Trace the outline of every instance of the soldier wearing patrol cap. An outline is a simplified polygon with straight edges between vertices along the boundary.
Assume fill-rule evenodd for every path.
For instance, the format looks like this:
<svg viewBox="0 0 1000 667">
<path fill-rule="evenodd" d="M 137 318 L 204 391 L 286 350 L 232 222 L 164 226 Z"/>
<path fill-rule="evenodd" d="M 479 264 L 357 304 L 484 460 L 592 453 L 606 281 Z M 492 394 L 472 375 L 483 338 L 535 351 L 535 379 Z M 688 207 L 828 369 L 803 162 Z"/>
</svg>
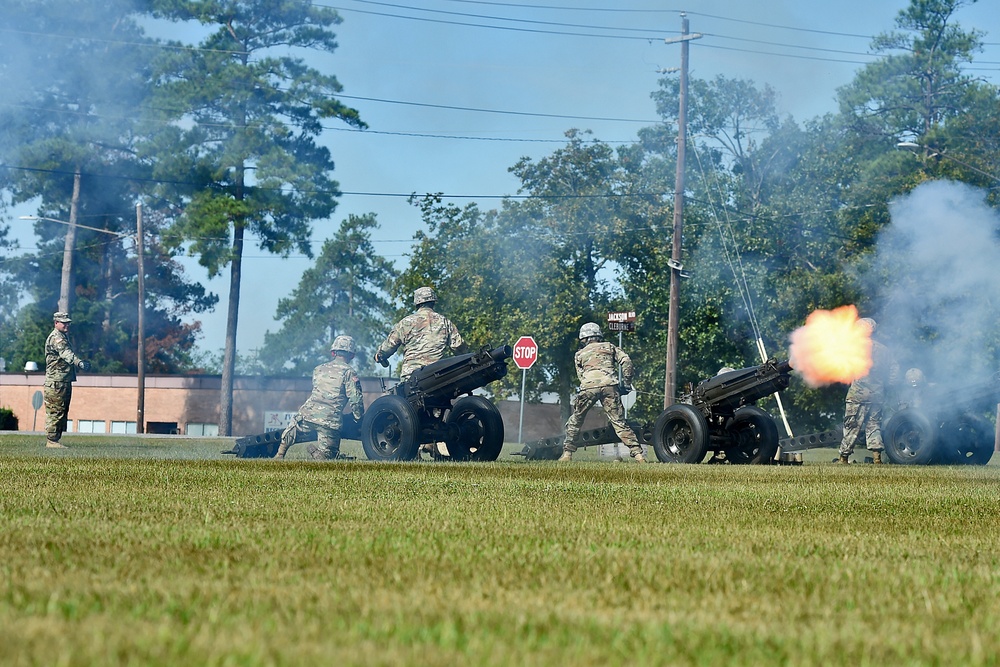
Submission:
<svg viewBox="0 0 1000 667">
<path fill-rule="evenodd" d="M 434 310 L 437 298 L 432 287 L 422 287 L 415 290 L 413 300 L 416 311 L 396 323 L 387 337 L 379 347 L 374 356 L 375 361 L 385 367 L 389 365 L 388 359 L 402 346 L 404 351 L 400 379 L 405 381 L 415 370 L 443 358 L 447 350 L 460 353 L 466 351 L 467 347 L 457 328 L 448 318 Z"/>
<path fill-rule="evenodd" d="M 886 388 L 897 383 L 899 368 L 890 350 L 880 342 L 872 340 L 871 358 L 872 364 L 867 375 L 852 382 L 846 397 L 843 438 L 840 446 L 838 464 L 848 464 L 857 444 L 862 443 L 872 454 L 873 463 L 881 464 L 884 445 L 881 433 L 881 424 Z M 873 335 L 878 327 L 874 319 L 861 317 L 855 325 L 865 328 L 869 335 Z"/>
<path fill-rule="evenodd" d="M 68 313 L 60 311 L 53 314 L 54 328 L 46 340 L 44 349 L 45 353 L 46 369 L 43 391 L 44 403 L 46 414 L 46 448 L 66 448 L 59 442 L 67 426 L 67 418 L 72 396 L 72 383 L 76 380 L 76 369 L 86 371 L 90 369 L 90 364 L 74 353 L 67 335 L 72 321 Z"/>
<path fill-rule="evenodd" d="M 599 325 L 590 321 L 580 328 L 579 337 L 584 347 L 577 352 L 574 359 L 581 386 L 573 405 L 573 412 L 566 424 L 563 452 L 558 461 L 569 462 L 577 448 L 575 441 L 586 414 L 595 403 L 600 402 L 617 435 L 629 449 L 631 457 L 638 463 L 647 463 L 635 434 L 625 421 L 621 393 L 631 391 L 633 372 L 632 362 L 625 352 L 612 343 L 604 341 Z M 619 368 L 622 375 L 621 386 L 618 377 Z"/>
<path fill-rule="evenodd" d="M 354 417 L 360 421 L 364 412 L 363 396 L 359 378 L 350 364 L 356 354 L 355 340 L 350 336 L 342 335 L 336 337 L 331 346 L 332 360 L 314 369 L 311 395 L 300 408 L 289 426 L 284 429 L 275 459 L 283 459 L 289 447 L 296 442 L 298 434 L 313 431 L 317 432 L 317 446 L 308 445 L 309 456 L 317 460 L 335 459 L 339 454 L 341 438 L 340 433 L 344 408 L 349 402 Z"/>
</svg>

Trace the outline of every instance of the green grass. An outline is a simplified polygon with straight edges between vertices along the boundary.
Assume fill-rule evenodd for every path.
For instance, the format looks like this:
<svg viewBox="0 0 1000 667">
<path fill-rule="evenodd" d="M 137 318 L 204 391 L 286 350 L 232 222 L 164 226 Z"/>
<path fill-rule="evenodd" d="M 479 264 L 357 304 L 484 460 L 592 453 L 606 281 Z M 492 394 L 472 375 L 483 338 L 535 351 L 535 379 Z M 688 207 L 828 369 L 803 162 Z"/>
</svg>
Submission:
<svg viewBox="0 0 1000 667">
<path fill-rule="evenodd" d="M 0 436 L 0 663 L 6 665 L 564 665 L 723 664 L 842 665 L 1000 665 L 1000 493 L 1000 467 L 835 466 L 818 462 L 799 467 L 670 466 L 606 462 L 532 463 L 506 457 L 494 464 L 403 464 L 236 461 L 219 453 L 230 441 L 67 437 L 71 451 L 43 450 L 38 437 Z"/>
</svg>

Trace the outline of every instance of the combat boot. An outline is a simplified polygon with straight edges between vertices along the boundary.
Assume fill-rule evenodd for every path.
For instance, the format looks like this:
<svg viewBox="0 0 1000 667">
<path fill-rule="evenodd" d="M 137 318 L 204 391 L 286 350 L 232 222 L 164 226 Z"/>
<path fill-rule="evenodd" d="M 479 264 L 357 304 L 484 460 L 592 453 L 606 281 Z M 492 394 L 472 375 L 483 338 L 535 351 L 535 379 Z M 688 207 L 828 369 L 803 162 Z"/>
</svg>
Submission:
<svg viewBox="0 0 1000 667">
<path fill-rule="evenodd" d="M 649 463 L 645 457 L 642 453 L 638 453 L 633 457 L 635 462 L 641 464 Z"/>
<path fill-rule="evenodd" d="M 311 444 L 307 446 L 307 452 L 311 459 L 316 460 L 327 460 L 326 455 L 316 447 Z"/>
<path fill-rule="evenodd" d="M 50 440 L 46 440 L 46 448 L 63 449 L 69 448 L 59 443 L 61 442 Z"/>
<path fill-rule="evenodd" d="M 850 463 L 849 455 L 845 454 L 841 454 L 836 462 L 838 464 L 840 464 L 845 465 Z"/>
<path fill-rule="evenodd" d="M 558 460 L 558 462 L 570 462 L 572 459 L 572 452 L 568 451 L 569 450 L 564 450 L 562 454 Z"/>
<path fill-rule="evenodd" d="M 276 453 L 273 458 L 277 460 L 285 459 L 284 458 L 287 451 L 288 447 L 284 442 L 279 447 Z"/>
<path fill-rule="evenodd" d="M 872 451 L 872 464 L 881 464 L 883 463 L 881 450 Z"/>
</svg>

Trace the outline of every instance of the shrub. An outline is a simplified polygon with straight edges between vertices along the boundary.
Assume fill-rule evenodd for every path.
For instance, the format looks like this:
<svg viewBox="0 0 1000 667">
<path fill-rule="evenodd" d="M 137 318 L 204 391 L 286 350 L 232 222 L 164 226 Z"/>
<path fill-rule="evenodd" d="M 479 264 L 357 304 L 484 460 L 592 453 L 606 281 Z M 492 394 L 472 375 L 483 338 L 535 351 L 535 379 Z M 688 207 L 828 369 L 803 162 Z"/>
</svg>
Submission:
<svg viewBox="0 0 1000 667">
<path fill-rule="evenodd" d="M 11 409 L 6 407 L 0 407 L 0 430 L 11 430 L 15 431 L 18 430 L 18 419 Z"/>
</svg>

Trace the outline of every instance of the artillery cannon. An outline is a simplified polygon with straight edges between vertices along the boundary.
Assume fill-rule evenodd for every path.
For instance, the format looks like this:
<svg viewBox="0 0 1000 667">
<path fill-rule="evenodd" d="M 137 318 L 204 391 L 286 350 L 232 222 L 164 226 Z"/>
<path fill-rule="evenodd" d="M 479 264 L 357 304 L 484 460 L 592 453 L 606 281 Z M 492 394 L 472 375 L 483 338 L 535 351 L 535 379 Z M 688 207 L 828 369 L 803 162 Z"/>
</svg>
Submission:
<svg viewBox="0 0 1000 667">
<path fill-rule="evenodd" d="M 996 373 L 988 380 L 945 391 L 931 387 L 913 387 L 912 401 L 889 418 L 882 429 L 886 455 L 892 463 L 916 465 L 934 464 L 957 465 L 961 464 L 986 465 L 993 455 L 995 444 L 995 433 L 993 425 L 981 415 L 996 409 L 1000 396 L 1000 373 Z"/>
<path fill-rule="evenodd" d="M 724 455 L 725 460 L 735 464 L 770 464 L 774 458 L 779 444 L 778 429 L 772 417 L 754 404 L 759 399 L 787 388 L 792 368 L 788 363 L 771 360 L 760 366 L 722 373 L 697 385 L 688 397 L 690 402 L 670 406 L 652 423 L 627 422 L 641 444 L 652 446 L 659 461 L 675 463 L 699 463 L 708 451 Z M 557 436 L 527 443 L 519 454 L 529 460 L 555 460 L 562 451 L 563 436 Z M 576 446 L 583 447 L 619 442 L 611 426 L 580 432 Z"/>
<path fill-rule="evenodd" d="M 506 360 L 512 356 L 512 347 L 505 345 L 491 350 L 485 347 L 477 352 L 445 358 L 414 371 L 407 380 L 396 385 L 368 406 L 360 426 L 360 437 L 366 456 L 373 461 L 411 460 L 418 457 L 420 444 L 444 442 L 448 457 L 453 460 L 493 461 L 499 456 L 504 440 L 504 429 L 500 411 L 485 397 L 472 395 L 473 391 L 503 377 L 507 372 Z M 435 447 L 438 457 L 444 457 L 439 448 Z"/>
<path fill-rule="evenodd" d="M 689 401 L 669 406 L 657 419 L 652 430 L 653 447 L 657 457 L 661 462 L 699 463 L 709 451 L 722 455 L 733 464 L 770 464 L 774 458 L 779 444 L 778 429 L 772 417 L 754 404 L 757 400 L 787 388 L 792 369 L 788 361 L 769 360 L 759 366 L 724 372 L 697 385 L 690 394 Z"/>
</svg>

